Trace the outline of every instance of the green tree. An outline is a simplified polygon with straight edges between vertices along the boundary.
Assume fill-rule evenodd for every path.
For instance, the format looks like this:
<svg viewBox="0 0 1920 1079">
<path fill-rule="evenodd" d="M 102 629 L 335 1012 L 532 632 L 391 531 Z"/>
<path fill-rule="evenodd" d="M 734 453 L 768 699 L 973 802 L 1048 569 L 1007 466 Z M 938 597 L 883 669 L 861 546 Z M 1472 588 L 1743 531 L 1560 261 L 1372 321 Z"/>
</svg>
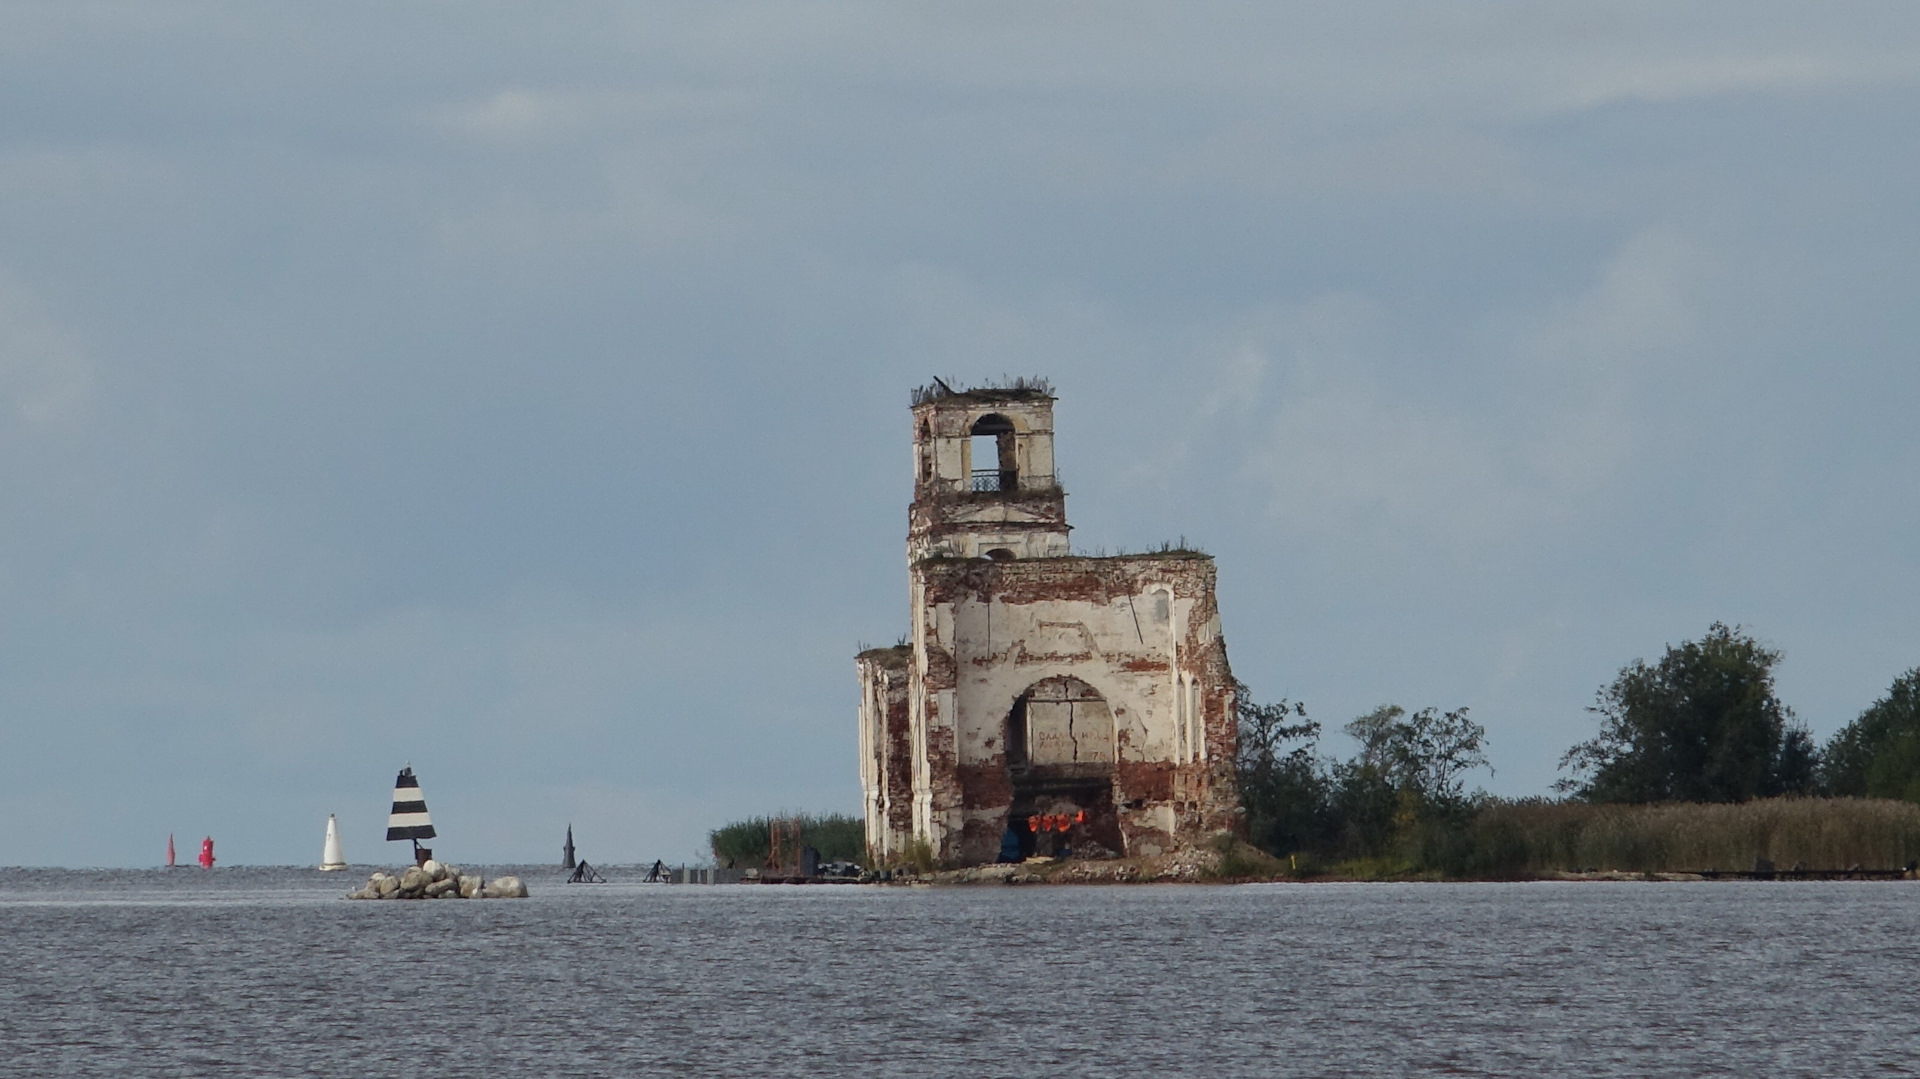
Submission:
<svg viewBox="0 0 1920 1079">
<path fill-rule="evenodd" d="M 1574 774 L 1559 785 L 1588 800 L 1607 802 L 1731 802 L 1811 789 L 1817 757 L 1810 738 L 1775 694 L 1772 671 L 1783 655 L 1738 629 L 1715 622 L 1701 640 L 1670 646 L 1656 666 L 1636 659 L 1598 693 L 1592 711 L 1601 717 L 1599 736 L 1570 749 L 1560 764 Z"/>
<path fill-rule="evenodd" d="M 1309 718 L 1303 705 L 1284 700 L 1270 705 L 1256 704 L 1246 687 L 1239 684 L 1239 785 L 1248 823 L 1248 839 L 1275 856 L 1303 852 L 1349 857 L 1378 855 L 1388 850 L 1396 839 L 1418 824 L 1451 827 L 1468 816 L 1474 803 L 1464 790 L 1465 773 L 1488 764 L 1483 752 L 1485 730 L 1468 719 L 1466 708 L 1445 712 L 1430 708 L 1413 713 L 1389 704 L 1349 723 L 1344 730 L 1359 743 L 1359 752 L 1352 760 L 1333 762 L 1318 755 L 1319 724 Z"/>
<path fill-rule="evenodd" d="M 1464 773 L 1488 765 L 1482 749 L 1485 729 L 1468 719 L 1465 707 L 1443 713 L 1431 707 L 1410 714 L 1397 705 L 1384 705 L 1346 724 L 1345 731 L 1361 745 L 1353 759 L 1332 765 L 1332 816 L 1338 821 L 1341 844 L 1348 855 L 1382 854 L 1396 837 L 1404 837 L 1421 824 L 1450 825 L 1466 817 L 1472 803 L 1464 791 Z"/>
<path fill-rule="evenodd" d="M 1248 839 L 1256 846 L 1277 856 L 1317 847 L 1327 829 L 1328 778 L 1316 755 L 1320 725 L 1308 718 L 1304 705 L 1283 699 L 1275 704 L 1257 704 L 1245 684 L 1236 683 L 1239 730 L 1238 781 L 1242 802 L 1247 814 Z"/>
<path fill-rule="evenodd" d="M 1361 752 L 1355 763 L 1381 776 L 1394 792 L 1411 794 L 1426 809 L 1451 812 L 1469 804 L 1463 788 L 1465 773 L 1489 765 L 1483 751 L 1485 729 L 1469 719 L 1465 707 L 1442 713 L 1432 707 L 1410 714 L 1397 705 L 1386 705 L 1347 724 L 1346 732 L 1361 743 Z"/>
<path fill-rule="evenodd" d="M 1892 683 L 1887 694 L 1831 738 L 1821 755 L 1821 779 L 1824 790 L 1835 795 L 1862 797 L 1888 797 L 1920 802 L 1920 667 L 1904 673 Z"/>
</svg>

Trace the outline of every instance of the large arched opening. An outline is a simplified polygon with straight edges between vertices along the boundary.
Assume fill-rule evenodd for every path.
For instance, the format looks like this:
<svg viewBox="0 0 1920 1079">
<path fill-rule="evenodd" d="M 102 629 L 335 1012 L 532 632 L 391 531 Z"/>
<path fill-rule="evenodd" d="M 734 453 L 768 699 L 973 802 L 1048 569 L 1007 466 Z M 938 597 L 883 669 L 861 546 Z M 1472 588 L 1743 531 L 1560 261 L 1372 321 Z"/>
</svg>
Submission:
<svg viewBox="0 0 1920 1079">
<path fill-rule="evenodd" d="M 1060 674 L 1035 683 L 1017 697 L 1007 717 L 1005 746 L 1012 796 L 1000 851 L 1003 861 L 1038 855 L 1124 853 L 1113 796 L 1115 746 L 1114 719 L 1108 702 L 1088 682 Z"/>
<path fill-rule="evenodd" d="M 1010 419 L 996 412 L 979 418 L 970 428 L 971 489 L 975 491 L 1014 491 L 1019 489 L 1016 443 L 1016 428 Z"/>
</svg>

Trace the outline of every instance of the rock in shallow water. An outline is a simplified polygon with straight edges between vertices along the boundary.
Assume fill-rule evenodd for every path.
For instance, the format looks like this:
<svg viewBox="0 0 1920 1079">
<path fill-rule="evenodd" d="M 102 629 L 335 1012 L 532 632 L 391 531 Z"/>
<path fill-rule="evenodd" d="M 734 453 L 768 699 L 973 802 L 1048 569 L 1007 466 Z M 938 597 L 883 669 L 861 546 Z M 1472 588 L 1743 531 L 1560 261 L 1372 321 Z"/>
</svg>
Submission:
<svg viewBox="0 0 1920 1079">
<path fill-rule="evenodd" d="M 436 881 L 423 867 L 410 867 L 397 877 L 383 872 L 374 872 L 365 887 L 347 895 L 348 899 L 467 899 L 526 898 L 529 893 L 524 883 L 516 876 L 504 876 L 487 883 L 480 876 L 462 873 L 457 867 L 439 866 L 445 876 Z"/>
<path fill-rule="evenodd" d="M 509 875 L 496 878 L 487 884 L 482 892 L 483 898 L 525 898 L 528 894 L 526 887 L 518 877 Z"/>
</svg>

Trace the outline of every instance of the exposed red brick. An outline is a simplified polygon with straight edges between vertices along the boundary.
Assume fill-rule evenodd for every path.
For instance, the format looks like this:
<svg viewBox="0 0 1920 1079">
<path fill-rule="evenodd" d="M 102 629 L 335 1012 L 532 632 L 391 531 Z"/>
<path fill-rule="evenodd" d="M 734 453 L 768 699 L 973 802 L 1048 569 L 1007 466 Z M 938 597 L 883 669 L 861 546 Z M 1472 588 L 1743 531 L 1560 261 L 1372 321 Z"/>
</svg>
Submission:
<svg viewBox="0 0 1920 1079">
<path fill-rule="evenodd" d="M 943 861 L 984 861 L 997 855 L 1009 812 L 1087 812 L 1086 835 L 1115 850 L 1196 842 L 1240 820 L 1232 768 L 1237 735 L 1227 652 L 1218 632 L 1214 564 L 1207 555 L 1179 550 L 1107 557 L 1067 556 L 1065 496 L 1054 477 L 1051 394 L 1027 384 L 1004 390 L 953 391 L 938 385 L 917 395 L 913 413 L 916 473 L 908 536 L 917 648 L 861 656 L 863 666 L 907 665 L 906 704 L 898 738 L 891 696 L 886 703 L 884 753 L 908 758 L 878 770 L 886 790 L 868 789 L 870 813 L 884 805 L 892 833 L 896 803 L 918 814 L 907 826 L 932 841 Z M 1047 735 L 1052 761 L 1007 767 L 1007 686 L 1078 685 L 1068 699 L 1034 698 L 1053 705 L 1104 700 L 1113 721 L 1113 759 L 1078 757 L 1080 736 Z M 1038 627 L 1043 622 L 1065 630 L 1044 627 L 1046 643 L 999 633 L 1000 625 Z M 988 751 L 988 759 L 962 766 L 956 756 L 962 742 Z M 986 707 L 992 714 L 951 714 L 955 708 Z M 1168 617 L 1185 619 L 1169 640 Z M 895 776 L 914 776 L 907 790 L 897 788 Z M 968 692 L 957 692 L 964 669 Z"/>
</svg>

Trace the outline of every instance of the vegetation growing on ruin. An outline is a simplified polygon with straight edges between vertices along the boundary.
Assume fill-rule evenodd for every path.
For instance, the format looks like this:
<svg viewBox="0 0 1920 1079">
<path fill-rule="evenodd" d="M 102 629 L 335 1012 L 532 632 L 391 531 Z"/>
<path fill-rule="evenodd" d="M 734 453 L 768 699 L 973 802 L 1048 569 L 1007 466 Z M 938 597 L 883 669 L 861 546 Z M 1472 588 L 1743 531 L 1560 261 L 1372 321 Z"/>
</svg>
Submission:
<svg viewBox="0 0 1920 1079">
<path fill-rule="evenodd" d="M 884 647 L 863 647 L 856 655 L 856 659 L 873 662 L 888 668 L 906 668 L 911 660 L 912 648 L 902 640 L 900 644 Z"/>
<path fill-rule="evenodd" d="M 917 406 L 940 400 L 958 397 L 972 398 L 983 401 L 1024 400 L 1053 397 L 1054 387 L 1048 378 L 1035 376 L 1002 376 L 999 380 L 963 389 L 956 388 L 946 380 L 935 377 L 930 384 L 913 388 L 911 395 L 912 405 Z"/>
<path fill-rule="evenodd" d="M 1220 859 L 1206 875 L 1208 879 L 1224 882 L 1266 880 L 1285 875 L 1288 870 L 1288 864 L 1230 834 L 1220 836 L 1213 846 Z"/>
<path fill-rule="evenodd" d="M 1111 549 L 1102 546 L 1076 553 L 1073 557 L 1115 560 L 1169 558 L 1181 558 L 1210 560 L 1213 556 L 1196 546 L 1188 543 L 1183 536 L 1178 542 L 1166 541 L 1137 552 L 1119 545 Z"/>
<path fill-rule="evenodd" d="M 900 864 L 922 875 L 932 872 L 938 864 L 931 844 L 923 837 L 914 837 L 908 844 L 900 859 Z"/>
<path fill-rule="evenodd" d="M 817 850 L 822 862 L 842 861 L 861 862 L 865 859 L 865 826 L 861 818 L 845 814 L 781 814 L 748 818 L 723 825 L 709 833 L 709 845 L 718 866 L 737 868 L 758 868 L 766 865 L 771 849 L 771 830 L 775 821 L 798 822 L 801 837 L 797 845 L 810 845 Z"/>
<path fill-rule="evenodd" d="M 1144 551 L 1136 552 L 1121 548 L 1096 547 L 1090 551 L 1080 551 L 1066 556 L 1021 558 L 1013 562 L 996 562 L 984 556 L 969 558 L 947 554 L 934 554 L 923 557 L 915 563 L 915 567 L 963 564 L 969 563 L 999 567 L 1038 565 L 1056 565 L 1077 560 L 1117 561 L 1181 559 L 1210 562 L 1214 556 L 1196 547 L 1163 544 Z"/>
</svg>

